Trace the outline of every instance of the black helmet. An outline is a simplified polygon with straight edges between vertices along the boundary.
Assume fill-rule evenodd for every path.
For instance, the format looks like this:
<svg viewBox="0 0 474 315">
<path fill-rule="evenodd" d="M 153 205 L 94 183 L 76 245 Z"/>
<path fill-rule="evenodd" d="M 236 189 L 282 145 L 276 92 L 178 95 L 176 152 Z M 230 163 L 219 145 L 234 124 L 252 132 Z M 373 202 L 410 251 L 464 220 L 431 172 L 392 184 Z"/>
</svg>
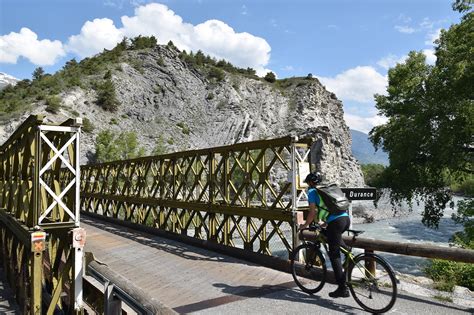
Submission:
<svg viewBox="0 0 474 315">
<path fill-rule="evenodd" d="M 306 177 L 304 181 L 306 183 L 308 183 L 313 182 L 317 184 L 321 182 L 322 180 L 322 175 L 318 172 L 314 172 L 316 173 L 309 173 Z"/>
</svg>

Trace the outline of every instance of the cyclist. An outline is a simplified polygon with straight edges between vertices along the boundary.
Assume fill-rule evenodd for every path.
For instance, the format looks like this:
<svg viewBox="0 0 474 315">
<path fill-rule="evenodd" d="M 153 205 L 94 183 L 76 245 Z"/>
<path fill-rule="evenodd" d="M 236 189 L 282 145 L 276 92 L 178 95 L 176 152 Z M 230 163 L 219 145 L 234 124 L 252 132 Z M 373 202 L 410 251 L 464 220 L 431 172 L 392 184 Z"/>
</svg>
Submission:
<svg viewBox="0 0 474 315">
<path fill-rule="evenodd" d="M 323 232 L 327 239 L 327 242 L 329 246 L 329 255 L 331 263 L 338 286 L 336 290 L 329 293 L 329 296 L 333 298 L 344 297 L 349 297 L 349 292 L 346 283 L 345 275 L 343 271 L 341 259 L 340 246 L 344 248 L 349 248 L 344 242 L 342 238 L 342 233 L 350 228 L 350 219 L 346 211 L 339 214 L 330 214 L 322 199 L 317 192 L 316 185 L 322 181 L 322 175 L 318 172 L 308 174 L 304 181 L 309 186 L 308 191 L 308 201 L 310 210 L 306 219 L 305 223 L 300 225 L 300 229 L 307 228 L 312 222 L 317 220 L 317 223 L 323 228 Z"/>
</svg>

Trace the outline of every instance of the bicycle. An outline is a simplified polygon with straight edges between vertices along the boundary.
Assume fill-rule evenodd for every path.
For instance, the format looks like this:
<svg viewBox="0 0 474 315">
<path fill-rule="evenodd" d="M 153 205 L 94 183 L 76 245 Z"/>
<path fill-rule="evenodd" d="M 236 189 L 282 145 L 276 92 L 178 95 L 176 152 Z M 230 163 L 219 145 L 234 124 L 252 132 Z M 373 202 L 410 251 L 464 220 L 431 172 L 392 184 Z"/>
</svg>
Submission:
<svg viewBox="0 0 474 315">
<path fill-rule="evenodd" d="M 345 258 L 343 266 L 346 275 L 347 283 L 350 292 L 355 301 L 366 311 L 377 314 L 386 312 L 392 308 L 397 298 L 397 281 L 393 270 L 389 263 L 377 254 L 371 253 L 352 254 L 352 247 L 348 250 L 340 246 Z M 307 230 L 313 231 L 317 234 L 315 240 L 311 241 L 303 239 L 303 243 L 294 250 L 291 259 L 291 268 L 293 277 L 296 283 L 301 290 L 309 294 L 313 294 L 321 290 L 325 283 L 327 270 L 325 258 L 321 250 L 321 244 L 328 254 L 328 248 L 325 237 L 320 226 L 312 226 L 301 230 L 300 234 L 302 237 L 302 231 Z M 347 230 L 352 233 L 354 238 L 363 233 L 365 231 Z"/>
</svg>

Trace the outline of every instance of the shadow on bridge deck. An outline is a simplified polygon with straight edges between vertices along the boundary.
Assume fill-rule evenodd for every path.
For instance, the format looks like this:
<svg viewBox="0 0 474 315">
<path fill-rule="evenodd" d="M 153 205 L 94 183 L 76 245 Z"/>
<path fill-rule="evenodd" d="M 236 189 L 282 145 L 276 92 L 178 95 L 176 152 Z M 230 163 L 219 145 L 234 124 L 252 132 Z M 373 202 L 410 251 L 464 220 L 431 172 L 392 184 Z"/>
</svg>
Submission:
<svg viewBox="0 0 474 315">
<path fill-rule="evenodd" d="M 0 264 L 0 314 L 11 315 L 21 314 L 18 306 L 15 302 L 13 294 L 9 286 L 3 269 Z"/>
</svg>

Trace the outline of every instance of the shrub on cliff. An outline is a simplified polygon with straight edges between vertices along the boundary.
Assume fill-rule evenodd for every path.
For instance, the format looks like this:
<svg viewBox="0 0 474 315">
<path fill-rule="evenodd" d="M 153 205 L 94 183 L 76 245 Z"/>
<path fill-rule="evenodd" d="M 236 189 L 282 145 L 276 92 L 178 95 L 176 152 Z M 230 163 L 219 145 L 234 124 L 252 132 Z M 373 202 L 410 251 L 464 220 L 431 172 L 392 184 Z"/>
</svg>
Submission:
<svg viewBox="0 0 474 315">
<path fill-rule="evenodd" d="M 115 87 L 112 81 L 109 78 L 102 83 L 97 86 L 97 98 L 96 103 L 100 106 L 105 110 L 109 111 L 114 112 L 118 109 L 119 105 L 119 101 L 118 101 L 116 96 Z"/>
<path fill-rule="evenodd" d="M 271 83 L 272 83 L 276 81 L 276 77 L 274 73 L 273 72 L 269 72 L 265 75 L 264 80 Z"/>
<path fill-rule="evenodd" d="M 96 151 L 95 158 L 96 156 L 96 162 L 104 162 L 128 159 L 143 156 L 145 152 L 144 148 L 138 146 L 138 141 L 136 133 L 132 131 L 130 132 L 122 132 L 121 134 L 117 135 L 110 130 L 106 130 L 99 133 L 96 139 L 96 143 L 95 147 Z"/>
</svg>

